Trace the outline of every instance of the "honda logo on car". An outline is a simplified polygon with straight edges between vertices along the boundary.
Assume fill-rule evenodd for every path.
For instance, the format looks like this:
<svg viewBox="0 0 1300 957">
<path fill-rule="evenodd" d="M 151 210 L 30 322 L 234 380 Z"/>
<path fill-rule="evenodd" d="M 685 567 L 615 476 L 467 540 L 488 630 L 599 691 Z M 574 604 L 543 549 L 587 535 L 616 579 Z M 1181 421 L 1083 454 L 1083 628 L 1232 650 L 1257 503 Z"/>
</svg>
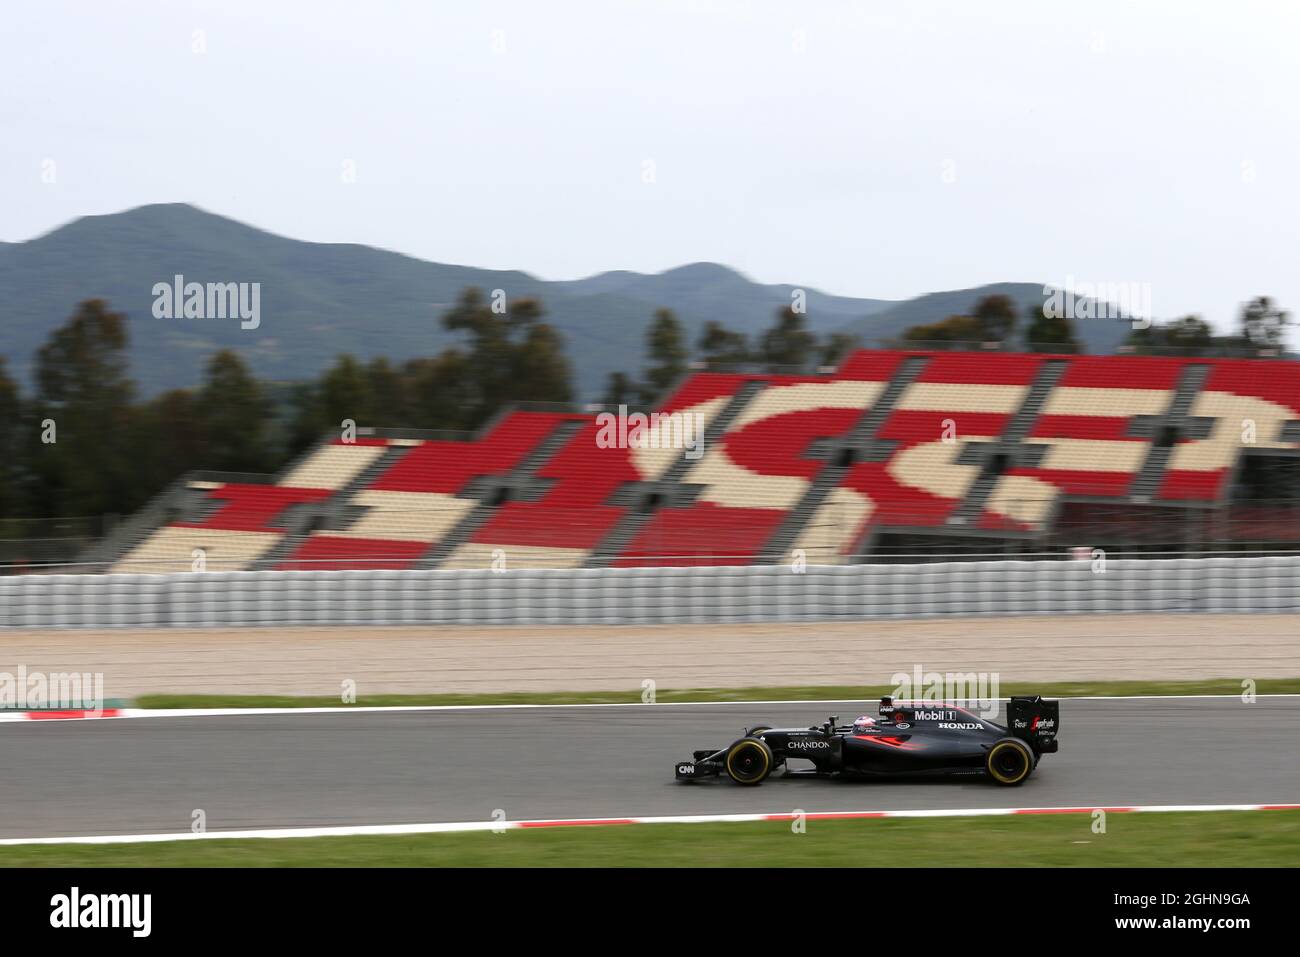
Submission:
<svg viewBox="0 0 1300 957">
<path fill-rule="evenodd" d="M 983 725 L 976 722 L 942 722 L 938 724 L 939 729 L 952 730 L 978 730 L 983 729 Z"/>
</svg>

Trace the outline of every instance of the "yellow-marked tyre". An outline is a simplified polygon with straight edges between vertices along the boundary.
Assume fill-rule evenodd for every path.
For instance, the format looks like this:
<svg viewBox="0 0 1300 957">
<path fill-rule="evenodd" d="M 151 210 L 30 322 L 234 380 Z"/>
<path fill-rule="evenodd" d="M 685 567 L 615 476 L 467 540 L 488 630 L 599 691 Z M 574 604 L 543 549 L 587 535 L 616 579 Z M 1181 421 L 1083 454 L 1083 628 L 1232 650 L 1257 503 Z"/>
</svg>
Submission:
<svg viewBox="0 0 1300 957">
<path fill-rule="evenodd" d="M 1032 750 L 1019 738 L 1005 738 L 996 742 L 989 751 L 986 757 L 986 768 L 990 777 L 998 784 L 1006 786 L 1020 785 L 1034 769 L 1035 760 Z"/>
<path fill-rule="evenodd" d="M 773 767 L 773 753 L 765 742 L 757 738 L 745 737 L 734 743 L 728 750 L 725 761 L 725 768 L 732 780 L 741 785 L 758 785 L 769 775 Z"/>
</svg>

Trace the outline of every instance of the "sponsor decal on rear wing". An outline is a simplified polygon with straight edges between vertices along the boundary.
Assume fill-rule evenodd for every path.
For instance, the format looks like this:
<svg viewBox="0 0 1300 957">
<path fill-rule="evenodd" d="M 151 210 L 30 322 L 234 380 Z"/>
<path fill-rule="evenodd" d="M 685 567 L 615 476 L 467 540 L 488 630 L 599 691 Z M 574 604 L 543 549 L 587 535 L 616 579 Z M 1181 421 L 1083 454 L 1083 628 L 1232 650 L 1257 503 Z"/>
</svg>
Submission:
<svg viewBox="0 0 1300 957">
<path fill-rule="evenodd" d="M 1008 707 L 1008 728 L 1011 734 L 1025 741 L 1038 752 L 1052 753 L 1058 750 L 1057 736 L 1059 729 L 1059 701 L 1045 700 L 1038 696 L 1011 696 Z"/>
</svg>

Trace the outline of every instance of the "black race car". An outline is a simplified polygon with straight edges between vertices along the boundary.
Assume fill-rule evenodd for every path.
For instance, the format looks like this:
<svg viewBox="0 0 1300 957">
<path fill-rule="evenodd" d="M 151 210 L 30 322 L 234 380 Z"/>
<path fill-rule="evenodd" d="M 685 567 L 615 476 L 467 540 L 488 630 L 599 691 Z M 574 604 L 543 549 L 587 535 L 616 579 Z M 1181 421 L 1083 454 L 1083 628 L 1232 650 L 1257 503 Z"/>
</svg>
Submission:
<svg viewBox="0 0 1300 957">
<path fill-rule="evenodd" d="M 687 782 L 726 774 L 739 785 L 757 785 L 792 758 L 812 762 L 811 770 L 786 770 L 785 776 L 817 776 L 836 775 L 862 777 L 919 776 L 984 776 L 1001 785 L 1018 785 L 1031 775 L 1042 754 L 1058 751 L 1059 703 L 1036 696 L 1012 696 L 1007 705 L 1007 726 L 998 725 L 959 706 L 927 703 L 895 703 L 889 696 L 881 699 L 878 718 L 862 716 L 851 725 L 840 726 L 836 715 L 823 725 L 806 728 L 752 727 L 729 747 L 694 751 L 692 760 L 676 764 L 676 779 Z"/>
</svg>

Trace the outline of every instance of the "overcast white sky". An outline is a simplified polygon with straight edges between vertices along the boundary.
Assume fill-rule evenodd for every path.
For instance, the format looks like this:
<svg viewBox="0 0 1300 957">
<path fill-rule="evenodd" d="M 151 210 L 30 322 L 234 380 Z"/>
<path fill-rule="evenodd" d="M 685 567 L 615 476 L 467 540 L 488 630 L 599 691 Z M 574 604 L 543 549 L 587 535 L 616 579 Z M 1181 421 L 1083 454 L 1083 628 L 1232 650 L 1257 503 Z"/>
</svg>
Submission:
<svg viewBox="0 0 1300 957">
<path fill-rule="evenodd" d="M 1300 64 L 1300 3 L 1105 2 L 800 3 L 729 0 L 394 4 L 371 2 L 84 3 L 7 3 L 0 14 L 0 240 L 23 241 L 76 217 L 180 200 L 296 238 L 371 244 L 438 261 L 528 270 L 546 278 L 572 278 L 610 269 L 656 271 L 699 259 L 725 262 L 762 281 L 802 283 L 840 294 L 894 298 L 1000 280 L 1149 283 L 1156 316 L 1200 313 L 1223 327 L 1245 298 L 1265 292 L 1300 312 Z M 52 159 L 56 182 L 41 181 Z"/>
</svg>

